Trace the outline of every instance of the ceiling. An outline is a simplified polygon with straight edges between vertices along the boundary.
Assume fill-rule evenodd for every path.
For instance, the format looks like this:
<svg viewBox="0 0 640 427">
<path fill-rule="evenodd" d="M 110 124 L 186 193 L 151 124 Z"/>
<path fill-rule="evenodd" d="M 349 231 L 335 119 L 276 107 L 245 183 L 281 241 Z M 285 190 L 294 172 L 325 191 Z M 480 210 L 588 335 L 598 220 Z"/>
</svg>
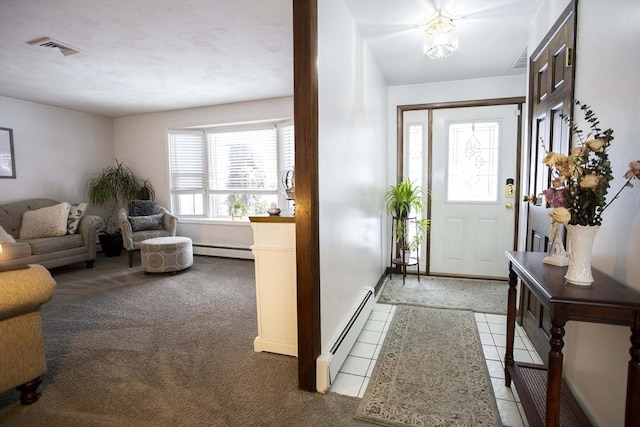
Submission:
<svg viewBox="0 0 640 427">
<path fill-rule="evenodd" d="M 0 0 L 0 95 L 112 117 L 292 95 L 292 0 Z M 528 25 L 544 0 L 344 0 L 390 84 L 397 85 L 525 73 L 523 68 L 513 70 L 512 65 L 526 46 Z M 440 8 L 455 19 L 461 49 L 451 57 L 433 61 L 421 54 L 423 25 Z M 30 46 L 28 42 L 47 36 L 82 52 L 65 57 L 58 49 Z"/>
</svg>

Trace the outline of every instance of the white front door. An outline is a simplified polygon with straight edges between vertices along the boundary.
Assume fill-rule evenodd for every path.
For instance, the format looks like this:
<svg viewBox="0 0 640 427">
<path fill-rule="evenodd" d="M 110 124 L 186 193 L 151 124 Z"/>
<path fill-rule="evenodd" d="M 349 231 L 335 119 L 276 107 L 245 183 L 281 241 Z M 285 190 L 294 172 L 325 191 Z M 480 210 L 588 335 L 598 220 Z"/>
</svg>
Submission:
<svg viewBox="0 0 640 427">
<path fill-rule="evenodd" d="M 515 215 L 515 190 L 516 186 L 518 109 L 516 105 L 442 109 L 433 111 L 430 258 L 430 273 L 434 274 L 496 278 L 507 278 L 508 264 L 503 251 L 514 249 Z M 513 191 L 509 192 L 507 185 L 510 181 Z"/>
</svg>

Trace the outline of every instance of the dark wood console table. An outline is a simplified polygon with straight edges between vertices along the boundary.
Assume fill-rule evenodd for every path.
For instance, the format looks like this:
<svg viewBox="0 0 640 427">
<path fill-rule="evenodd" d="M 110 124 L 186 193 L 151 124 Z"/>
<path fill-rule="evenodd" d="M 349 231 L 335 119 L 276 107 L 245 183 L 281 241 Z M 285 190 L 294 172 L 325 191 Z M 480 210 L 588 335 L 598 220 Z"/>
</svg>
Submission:
<svg viewBox="0 0 640 427">
<path fill-rule="evenodd" d="M 510 262 L 507 325 L 507 344 L 505 358 L 505 385 L 510 387 L 513 380 L 523 405 L 530 426 L 559 426 L 570 420 L 575 425 L 589 425 L 588 420 L 574 406 L 572 397 L 567 395 L 562 378 L 563 354 L 565 324 L 570 320 L 629 326 L 631 330 L 630 360 L 628 366 L 625 426 L 640 426 L 640 292 L 625 286 L 597 270 L 593 270 L 594 283 L 589 287 L 580 287 L 565 283 L 566 268 L 543 264 L 545 253 L 508 251 L 506 255 Z M 516 287 L 518 278 L 538 299 L 549 313 L 551 320 L 551 331 L 548 370 L 544 366 L 516 362 L 513 358 L 514 337 L 516 316 Z"/>
</svg>

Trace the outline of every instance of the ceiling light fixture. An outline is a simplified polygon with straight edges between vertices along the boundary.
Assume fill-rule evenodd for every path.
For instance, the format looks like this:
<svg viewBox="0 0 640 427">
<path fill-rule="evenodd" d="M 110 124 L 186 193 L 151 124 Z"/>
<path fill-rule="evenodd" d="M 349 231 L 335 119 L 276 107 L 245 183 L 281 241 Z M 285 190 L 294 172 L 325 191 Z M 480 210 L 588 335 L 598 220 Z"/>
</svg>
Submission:
<svg viewBox="0 0 640 427">
<path fill-rule="evenodd" d="M 428 23 L 425 32 L 423 50 L 425 55 L 432 59 L 437 59 L 450 56 L 458 49 L 458 41 L 455 30 L 455 26 L 452 19 L 445 17 L 440 12 L 437 17 Z"/>
</svg>

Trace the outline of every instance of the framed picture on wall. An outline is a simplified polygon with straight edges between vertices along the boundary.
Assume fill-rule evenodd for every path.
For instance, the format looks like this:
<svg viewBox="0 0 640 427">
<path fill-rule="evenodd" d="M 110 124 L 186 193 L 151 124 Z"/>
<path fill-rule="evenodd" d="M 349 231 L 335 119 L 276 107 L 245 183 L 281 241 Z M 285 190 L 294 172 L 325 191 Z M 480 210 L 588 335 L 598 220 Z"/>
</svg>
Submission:
<svg viewBox="0 0 640 427">
<path fill-rule="evenodd" d="M 13 133 L 12 129 L 0 127 L 0 178 L 16 178 L 15 161 L 13 138 Z"/>
</svg>

